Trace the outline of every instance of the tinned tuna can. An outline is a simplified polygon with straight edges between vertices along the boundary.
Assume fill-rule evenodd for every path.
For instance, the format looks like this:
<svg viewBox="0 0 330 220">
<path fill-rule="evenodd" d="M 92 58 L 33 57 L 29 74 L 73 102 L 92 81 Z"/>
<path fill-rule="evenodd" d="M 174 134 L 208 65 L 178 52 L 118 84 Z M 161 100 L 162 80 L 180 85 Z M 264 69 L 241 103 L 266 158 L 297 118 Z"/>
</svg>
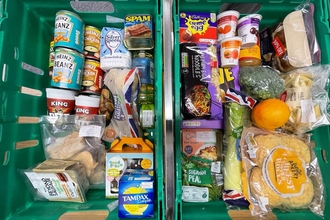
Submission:
<svg viewBox="0 0 330 220">
<path fill-rule="evenodd" d="M 70 49 L 64 48 L 57 48 L 55 51 L 55 55 L 53 73 L 52 75 L 51 86 L 68 89 L 81 91 L 84 63 L 84 56 L 76 51 Z"/>
<path fill-rule="evenodd" d="M 100 47 L 101 35 L 101 31 L 95 27 L 91 26 L 87 26 L 85 27 L 84 44 L 84 54 L 87 59 L 91 59 L 98 60 L 100 59 Z"/>
<path fill-rule="evenodd" d="M 95 60 L 87 59 L 85 60 L 83 76 L 82 87 L 81 93 L 87 93 L 100 95 L 103 84 L 103 72 L 100 67 L 100 63 Z"/>
<path fill-rule="evenodd" d="M 76 14 L 72 12 L 63 10 L 56 12 L 55 24 L 54 37 L 54 46 L 55 48 L 60 47 L 64 47 L 68 48 L 73 49 L 81 53 L 83 52 L 84 48 L 84 24 L 80 17 Z"/>
</svg>

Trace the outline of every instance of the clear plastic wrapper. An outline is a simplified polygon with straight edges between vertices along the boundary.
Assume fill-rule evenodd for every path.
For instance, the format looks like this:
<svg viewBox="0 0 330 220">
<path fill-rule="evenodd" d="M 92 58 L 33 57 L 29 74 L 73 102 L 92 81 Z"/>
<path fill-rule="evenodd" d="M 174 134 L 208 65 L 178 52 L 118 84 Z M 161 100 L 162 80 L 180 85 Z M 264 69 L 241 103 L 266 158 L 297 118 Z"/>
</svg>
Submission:
<svg viewBox="0 0 330 220">
<path fill-rule="evenodd" d="M 242 167 L 242 161 L 240 153 L 239 143 L 244 123 L 246 116 L 245 112 L 249 108 L 233 102 L 227 102 L 224 109 L 225 110 L 224 119 L 225 117 L 224 142 L 225 146 L 224 163 L 223 171 L 224 175 L 224 187 L 223 200 L 228 204 L 229 208 L 238 207 L 247 207 L 249 203 L 244 196 L 243 193 L 241 177 Z"/>
<path fill-rule="evenodd" d="M 24 181 L 29 188 L 33 196 L 35 201 L 54 201 L 73 202 L 77 202 L 82 203 L 87 201 L 85 195 L 89 187 L 89 183 L 87 178 L 85 169 L 83 165 L 76 161 L 57 160 L 49 159 L 31 168 L 27 169 L 23 169 L 19 170 L 20 173 Z"/>
<path fill-rule="evenodd" d="M 329 103 L 328 92 L 328 86 L 329 80 L 328 80 L 330 69 L 330 65 L 317 65 L 298 69 L 280 75 L 285 82 L 285 102 L 290 108 L 290 117 L 288 122 L 284 125 L 284 129 L 297 134 L 305 133 L 315 129 L 321 126 L 330 125 L 330 113 L 328 109 Z"/>
<path fill-rule="evenodd" d="M 279 98 L 284 91 L 284 82 L 279 75 L 277 71 L 269 67 L 265 66 L 253 66 L 251 67 L 248 66 L 240 68 L 239 74 L 239 81 L 241 85 L 241 90 L 253 98 L 257 100 L 262 100 L 272 98 Z"/>
<path fill-rule="evenodd" d="M 302 3 L 292 12 L 285 17 L 284 20 L 274 27 L 272 34 L 272 42 L 276 55 L 274 58 L 274 67 L 282 72 L 286 72 L 294 69 L 313 65 L 321 62 L 321 51 L 316 37 L 314 23 L 314 5 L 308 0 Z"/>
<path fill-rule="evenodd" d="M 79 161 L 85 168 L 87 177 L 90 182 L 92 188 L 104 188 L 105 176 L 105 154 L 106 152 L 105 147 L 101 139 L 105 126 L 105 115 L 62 115 L 60 116 L 41 116 L 40 121 L 41 131 L 45 155 L 47 159 L 70 160 Z"/>
<path fill-rule="evenodd" d="M 301 209 L 309 209 L 317 215 L 323 216 L 324 202 L 324 187 L 322 181 L 322 177 L 316 157 L 310 139 L 310 135 L 305 134 L 300 136 L 271 132 L 252 127 L 244 127 L 240 144 L 242 153 L 244 175 L 247 180 L 243 182 L 244 188 L 244 195 L 249 199 L 251 212 L 255 219 L 261 219 L 275 208 L 288 212 Z"/>
</svg>

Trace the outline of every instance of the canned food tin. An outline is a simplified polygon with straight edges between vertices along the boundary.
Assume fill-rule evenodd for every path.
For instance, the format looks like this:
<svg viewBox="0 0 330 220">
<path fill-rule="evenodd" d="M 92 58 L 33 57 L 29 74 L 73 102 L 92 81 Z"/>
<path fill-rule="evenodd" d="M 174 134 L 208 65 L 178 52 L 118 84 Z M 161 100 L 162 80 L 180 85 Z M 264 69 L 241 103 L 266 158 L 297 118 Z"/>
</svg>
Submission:
<svg viewBox="0 0 330 220">
<path fill-rule="evenodd" d="M 100 45 L 101 35 L 101 31 L 95 27 L 91 26 L 87 26 L 85 27 L 84 46 L 84 54 L 86 58 L 91 59 L 99 60 L 100 58 Z"/>
<path fill-rule="evenodd" d="M 65 48 L 57 48 L 55 51 L 55 55 L 54 66 L 51 83 L 51 86 L 75 90 L 81 90 L 82 81 L 82 77 L 84 65 L 84 56 L 76 51 Z"/>
<path fill-rule="evenodd" d="M 54 39 L 51 39 L 50 43 L 49 58 L 49 76 L 51 79 L 53 70 L 54 62 L 54 53 L 55 55 L 54 48 Z"/>
<path fill-rule="evenodd" d="M 101 89 L 103 85 L 103 72 L 100 67 L 100 63 L 99 62 L 94 60 L 86 59 L 85 61 L 84 68 L 82 86 L 82 93 L 86 93 L 99 94 L 101 93 Z"/>
<path fill-rule="evenodd" d="M 56 13 L 55 23 L 54 38 L 54 47 L 64 47 L 68 48 L 73 49 L 81 53 L 83 52 L 84 46 L 84 24 L 80 17 L 76 14 L 72 12 L 68 11 L 62 10 Z"/>
</svg>

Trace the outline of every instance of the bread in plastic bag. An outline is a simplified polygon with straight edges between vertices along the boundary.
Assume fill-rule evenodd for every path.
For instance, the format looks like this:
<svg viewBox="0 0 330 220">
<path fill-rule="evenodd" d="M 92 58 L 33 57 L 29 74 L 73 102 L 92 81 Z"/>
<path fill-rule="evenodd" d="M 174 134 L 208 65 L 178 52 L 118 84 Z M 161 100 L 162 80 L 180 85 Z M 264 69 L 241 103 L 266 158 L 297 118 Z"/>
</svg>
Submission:
<svg viewBox="0 0 330 220">
<path fill-rule="evenodd" d="M 91 183 L 91 187 L 104 188 L 103 184 L 105 181 L 104 175 L 105 169 L 105 154 L 106 152 L 105 147 L 101 139 L 105 126 L 105 115 L 63 115 L 59 116 L 41 116 L 40 119 L 41 132 L 46 159 L 71 160 L 79 161 L 84 166 L 88 179 Z"/>
<path fill-rule="evenodd" d="M 290 108 L 290 112 L 291 112 L 289 121 L 285 124 L 283 128 L 293 133 L 300 134 L 308 132 L 321 126 L 330 125 L 330 113 L 328 109 L 329 101 L 328 92 L 328 79 L 330 71 L 330 65 L 316 65 L 294 70 L 281 75 L 281 77 L 285 82 L 285 102 Z"/>
<path fill-rule="evenodd" d="M 317 215 L 323 216 L 324 202 L 323 193 L 324 187 L 322 182 L 322 178 L 318 163 L 310 139 L 310 135 L 305 134 L 299 136 L 282 133 L 272 132 L 253 127 L 244 127 L 240 144 L 242 155 L 244 172 L 241 175 L 247 179 L 243 182 L 244 188 L 244 195 L 249 199 L 250 203 L 251 214 L 257 218 L 261 218 L 274 209 L 277 208 L 283 211 L 291 211 L 297 209 L 309 209 Z"/>
</svg>

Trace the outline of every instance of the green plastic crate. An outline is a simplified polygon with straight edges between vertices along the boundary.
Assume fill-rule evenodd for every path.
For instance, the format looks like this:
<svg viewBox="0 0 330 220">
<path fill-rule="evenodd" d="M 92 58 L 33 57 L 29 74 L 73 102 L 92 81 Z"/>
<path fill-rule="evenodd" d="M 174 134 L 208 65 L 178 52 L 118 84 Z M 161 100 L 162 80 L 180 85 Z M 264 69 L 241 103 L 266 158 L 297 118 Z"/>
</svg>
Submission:
<svg viewBox="0 0 330 220">
<path fill-rule="evenodd" d="M 82 204 L 58 202 L 35 202 L 26 186 L 19 175 L 17 170 L 27 168 L 45 159 L 39 130 L 38 116 L 47 114 L 45 88 L 50 86 L 48 71 L 49 42 L 53 33 L 56 12 L 63 9 L 75 12 L 69 3 L 78 3 L 70 0 L 0 0 L 0 111 L 0 177 L 0 219 L 57 219 L 65 213 L 101 210 L 107 217 L 107 205 L 115 200 L 105 200 L 105 190 L 90 190 L 87 194 L 88 202 Z M 154 17 L 155 39 L 154 57 L 155 63 L 155 112 L 156 118 L 155 129 L 148 130 L 149 139 L 153 141 L 155 148 L 156 190 L 155 207 L 155 219 L 164 219 L 163 167 L 162 150 L 163 143 L 162 120 L 162 15 L 162 9 L 158 0 L 112 0 L 113 12 L 77 12 L 86 24 L 92 25 L 101 28 L 106 26 L 123 28 L 123 19 L 126 14 L 140 14 L 145 13 L 150 14 Z M 117 219 L 117 208 L 108 215 L 107 219 Z M 96 213 L 83 213 L 82 219 L 89 215 L 96 215 Z M 107 21 L 114 21 L 119 18 L 119 23 L 107 23 Z M 88 10 L 93 8 L 87 7 Z"/>
<path fill-rule="evenodd" d="M 242 0 L 176 0 L 173 5 L 174 39 L 175 39 L 174 46 L 174 100 L 174 131 L 176 160 L 175 163 L 177 179 L 176 184 L 176 195 L 175 206 L 177 211 L 175 213 L 175 219 L 190 220 L 198 220 L 201 218 L 210 220 L 231 219 L 225 204 L 223 201 L 215 201 L 207 203 L 190 203 L 182 202 L 181 198 L 182 194 L 181 192 L 182 182 L 180 154 L 181 150 L 180 123 L 182 119 L 181 115 L 180 74 L 179 35 L 179 13 L 188 11 L 203 12 L 213 12 L 218 14 L 220 8 L 223 3 L 258 3 L 263 4 L 258 12 L 263 16 L 260 26 L 260 29 L 268 25 L 272 26 L 282 19 L 298 5 L 303 1 L 299 0 L 294 1 L 290 0 L 252 0 L 248 1 Z M 329 0 L 311 0 L 315 5 L 315 14 L 314 14 L 316 34 L 322 51 L 322 63 L 330 63 L 330 27 L 329 23 L 330 9 Z M 326 193 L 326 198 L 330 198 L 330 177 L 328 174 L 330 164 L 322 158 L 330 158 L 330 141 L 329 126 L 325 126 L 314 131 L 312 138 L 316 143 L 317 148 L 315 150 L 321 169 L 322 174 L 324 181 Z M 286 213 L 273 211 L 277 218 L 285 220 L 290 219 L 310 220 L 315 219 L 322 219 L 309 211 L 306 210 L 302 211 L 297 211 L 290 213 Z M 330 219 L 330 206 L 326 201 L 325 215 L 325 219 Z M 242 219 L 247 214 L 243 212 L 241 216 L 234 219 Z"/>
</svg>

